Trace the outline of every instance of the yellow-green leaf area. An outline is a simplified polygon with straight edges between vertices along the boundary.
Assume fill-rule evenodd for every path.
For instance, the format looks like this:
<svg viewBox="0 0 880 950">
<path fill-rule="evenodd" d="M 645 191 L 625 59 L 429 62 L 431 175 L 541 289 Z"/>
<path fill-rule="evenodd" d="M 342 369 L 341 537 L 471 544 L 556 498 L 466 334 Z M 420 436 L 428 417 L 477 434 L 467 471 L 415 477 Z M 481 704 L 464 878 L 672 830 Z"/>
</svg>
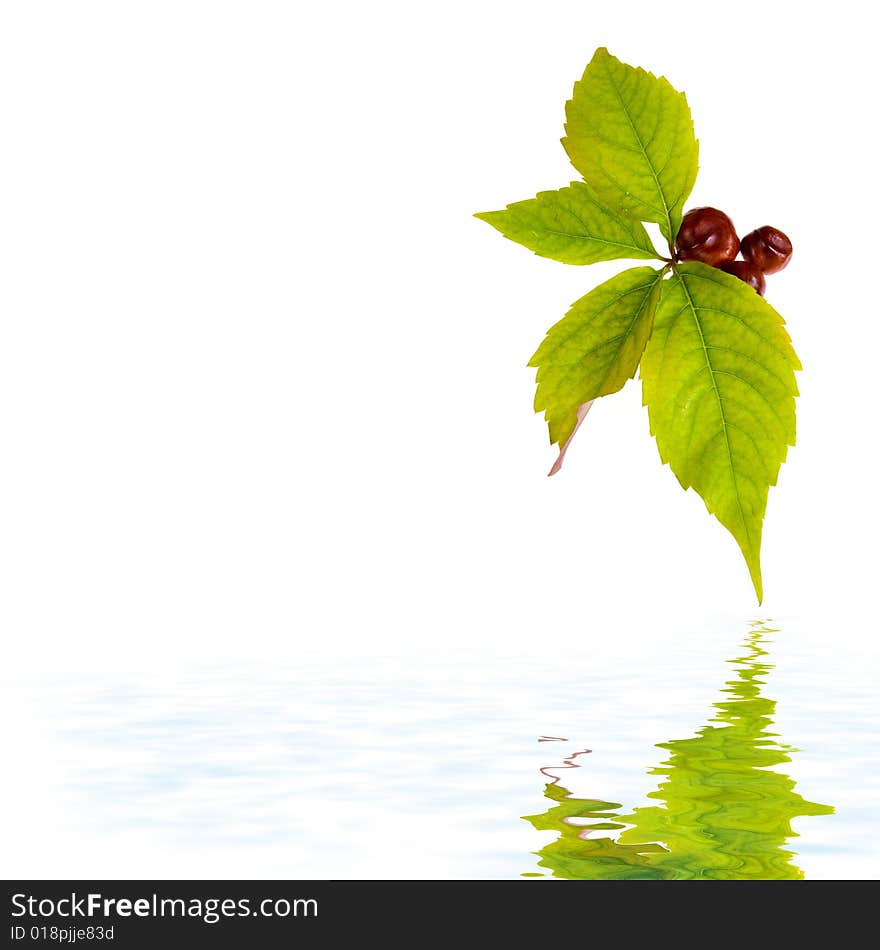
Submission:
<svg viewBox="0 0 880 950">
<path fill-rule="evenodd" d="M 662 461 L 668 463 L 684 488 L 692 487 L 701 495 L 709 511 L 733 534 L 746 560 L 759 602 L 763 596 L 760 562 L 761 535 L 769 488 L 775 484 L 788 447 L 796 442 L 795 401 L 798 392 L 794 371 L 801 368 L 780 315 L 746 283 L 721 271 L 699 263 L 678 264 L 669 280 L 664 283 L 651 337 L 641 361 L 644 400 Z"/>
<path fill-rule="evenodd" d="M 698 147 L 687 99 L 664 78 L 622 62 L 601 47 L 593 56 L 566 107 L 566 135 L 562 141 L 574 167 L 610 206 L 638 220 L 656 222 L 669 243 L 673 241 L 680 225 L 683 206 L 693 187 L 698 168 Z"/>
<path fill-rule="evenodd" d="M 630 268 L 600 285 L 572 305 L 566 316 L 552 327 L 528 365 L 537 368 L 537 388 L 534 405 L 537 412 L 544 411 L 552 443 L 564 444 L 576 427 L 578 407 L 589 400 L 618 391 L 634 375 L 650 334 L 664 271 L 646 267 Z"/>
<path fill-rule="evenodd" d="M 572 182 L 569 186 L 553 191 L 541 192 L 534 198 L 510 204 L 503 210 L 480 213 L 475 216 L 492 225 L 506 237 L 530 249 L 537 255 L 569 264 L 580 265 L 616 259 L 656 259 L 658 255 L 645 229 L 641 223 L 606 206 L 585 182 Z"/>
</svg>

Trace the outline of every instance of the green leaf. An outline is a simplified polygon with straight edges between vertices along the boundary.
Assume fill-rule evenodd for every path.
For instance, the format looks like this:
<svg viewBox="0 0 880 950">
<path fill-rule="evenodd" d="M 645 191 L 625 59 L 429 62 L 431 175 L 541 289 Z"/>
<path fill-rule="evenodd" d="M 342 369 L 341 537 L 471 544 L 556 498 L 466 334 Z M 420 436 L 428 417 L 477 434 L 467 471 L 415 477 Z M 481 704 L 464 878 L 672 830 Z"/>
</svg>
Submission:
<svg viewBox="0 0 880 950">
<path fill-rule="evenodd" d="M 553 326 L 528 364 L 538 369 L 535 411 L 544 411 L 549 428 L 551 443 L 564 444 L 577 426 L 578 408 L 592 399 L 618 391 L 634 375 L 650 333 L 664 272 L 643 266 L 629 269 L 605 282 L 574 303 L 564 318 Z"/>
<path fill-rule="evenodd" d="M 775 483 L 788 446 L 795 443 L 795 397 L 798 393 L 794 371 L 801 368 L 780 315 L 757 293 L 737 278 L 700 263 L 678 264 L 670 280 L 664 283 L 653 332 L 642 359 L 643 396 L 663 463 L 668 462 L 684 489 L 692 487 L 702 496 L 708 509 L 733 534 L 745 558 L 760 603 L 763 595 L 760 562 L 761 533 L 769 487 Z"/>
<path fill-rule="evenodd" d="M 698 168 L 698 144 L 694 136 L 693 123 L 685 96 L 674 89 L 666 79 L 623 63 L 601 47 L 593 56 L 566 107 L 566 136 L 562 141 L 573 165 L 609 205 L 639 220 L 657 222 L 666 240 L 672 243 L 680 225 L 683 206 L 693 186 Z"/>
<path fill-rule="evenodd" d="M 556 191 L 541 191 L 535 198 L 509 204 L 505 210 L 480 213 L 475 216 L 489 223 L 506 237 L 523 245 L 538 255 L 569 264 L 581 265 L 622 258 L 656 260 L 659 256 L 642 224 L 607 207 L 586 183 L 574 182 Z"/>
</svg>

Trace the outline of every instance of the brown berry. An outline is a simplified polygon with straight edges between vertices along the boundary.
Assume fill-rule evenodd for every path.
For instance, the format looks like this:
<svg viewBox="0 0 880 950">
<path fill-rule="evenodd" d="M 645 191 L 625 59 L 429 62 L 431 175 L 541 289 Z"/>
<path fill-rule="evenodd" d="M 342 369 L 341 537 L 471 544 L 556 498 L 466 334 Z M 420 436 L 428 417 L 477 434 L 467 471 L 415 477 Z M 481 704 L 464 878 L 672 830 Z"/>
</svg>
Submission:
<svg viewBox="0 0 880 950">
<path fill-rule="evenodd" d="M 777 229 L 769 226 L 765 226 L 751 232 L 743 238 L 741 245 L 742 254 L 745 259 L 753 264 L 765 274 L 770 274 L 780 271 L 787 266 L 792 254 L 792 244 L 790 240 L 784 233 Z"/>
<path fill-rule="evenodd" d="M 734 260 L 723 265 L 721 269 L 728 273 L 737 277 L 751 286 L 759 295 L 763 296 L 766 285 L 764 275 L 761 270 L 749 261 L 738 261 Z"/>
<path fill-rule="evenodd" d="M 731 219 L 721 211 L 710 207 L 700 207 L 688 211 L 684 216 L 676 240 L 676 259 L 682 261 L 699 261 L 712 266 L 718 267 L 734 259 L 739 251 L 740 243 Z"/>
</svg>

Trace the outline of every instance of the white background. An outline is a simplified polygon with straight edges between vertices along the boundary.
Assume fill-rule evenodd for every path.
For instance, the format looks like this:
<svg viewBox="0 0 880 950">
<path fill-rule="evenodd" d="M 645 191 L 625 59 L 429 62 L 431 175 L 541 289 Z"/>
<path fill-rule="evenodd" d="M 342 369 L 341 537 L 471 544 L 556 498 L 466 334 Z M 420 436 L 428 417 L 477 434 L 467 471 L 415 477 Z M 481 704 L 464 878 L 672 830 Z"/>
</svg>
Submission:
<svg viewBox="0 0 880 950">
<path fill-rule="evenodd" d="M 876 174 L 874 33 L 860 4 L 844 1 L 822 9 L 789 3 L 384 3 L 154 2 L 4 3 L 0 20 L 0 578 L 5 661 L 13 675 L 100 668 L 136 670 L 239 658 L 268 665 L 318 649 L 340 654 L 476 643 L 500 654 L 551 641 L 589 643 L 599 630 L 629 645 L 779 614 L 835 619 L 835 645 L 855 657 L 876 658 L 877 425 Z M 535 257 L 471 216 L 576 178 L 560 144 L 565 99 L 599 45 L 686 90 L 701 144 L 700 175 L 690 203 L 721 206 L 743 233 L 765 223 L 781 227 L 795 242 L 794 262 L 768 283 L 767 299 L 784 315 L 802 361 L 797 443 L 771 492 L 764 536 L 765 607 L 757 609 L 745 566 L 731 537 L 659 462 L 636 381 L 592 409 L 558 477 L 545 478 L 553 458 L 542 419 L 532 413 L 533 375 L 526 362 L 545 332 L 576 298 L 626 264 L 573 268 Z"/>
</svg>

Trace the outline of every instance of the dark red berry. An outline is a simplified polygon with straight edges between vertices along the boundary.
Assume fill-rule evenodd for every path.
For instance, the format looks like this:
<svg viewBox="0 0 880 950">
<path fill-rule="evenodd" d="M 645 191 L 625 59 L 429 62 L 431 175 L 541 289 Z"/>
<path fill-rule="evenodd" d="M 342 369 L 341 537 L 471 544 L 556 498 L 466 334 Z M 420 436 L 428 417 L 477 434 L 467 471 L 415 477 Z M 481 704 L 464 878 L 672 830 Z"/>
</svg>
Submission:
<svg viewBox="0 0 880 950">
<path fill-rule="evenodd" d="M 748 261 L 738 261 L 734 260 L 723 265 L 721 269 L 728 273 L 737 277 L 751 286 L 759 295 L 763 296 L 766 284 L 764 274 L 755 265 Z"/>
<path fill-rule="evenodd" d="M 743 257 L 754 265 L 765 274 L 770 274 L 780 271 L 787 266 L 792 254 L 792 244 L 789 238 L 782 232 L 768 225 L 751 232 L 743 238 L 741 245 Z"/>
<path fill-rule="evenodd" d="M 709 207 L 693 208 L 685 214 L 676 239 L 676 259 L 682 261 L 699 261 L 712 266 L 718 267 L 734 259 L 739 251 L 740 243 L 731 219 L 720 210 Z"/>
</svg>

